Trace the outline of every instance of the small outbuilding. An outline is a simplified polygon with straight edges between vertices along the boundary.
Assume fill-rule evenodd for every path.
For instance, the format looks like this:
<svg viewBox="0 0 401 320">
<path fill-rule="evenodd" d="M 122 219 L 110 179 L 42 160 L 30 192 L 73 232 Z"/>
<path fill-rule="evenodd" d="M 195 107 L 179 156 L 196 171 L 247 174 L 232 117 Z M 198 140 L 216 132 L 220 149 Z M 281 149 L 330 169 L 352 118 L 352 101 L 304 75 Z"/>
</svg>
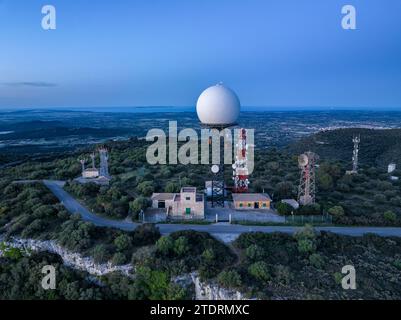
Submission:
<svg viewBox="0 0 401 320">
<path fill-rule="evenodd" d="M 266 209 L 270 209 L 271 207 L 271 199 L 269 195 L 264 193 L 233 193 L 232 196 L 235 209 L 243 210 Z"/>
<path fill-rule="evenodd" d="M 299 204 L 296 200 L 292 199 L 284 199 L 282 200 L 281 201 L 281 202 L 287 204 L 293 208 L 293 209 L 297 210 L 299 208 Z"/>
</svg>

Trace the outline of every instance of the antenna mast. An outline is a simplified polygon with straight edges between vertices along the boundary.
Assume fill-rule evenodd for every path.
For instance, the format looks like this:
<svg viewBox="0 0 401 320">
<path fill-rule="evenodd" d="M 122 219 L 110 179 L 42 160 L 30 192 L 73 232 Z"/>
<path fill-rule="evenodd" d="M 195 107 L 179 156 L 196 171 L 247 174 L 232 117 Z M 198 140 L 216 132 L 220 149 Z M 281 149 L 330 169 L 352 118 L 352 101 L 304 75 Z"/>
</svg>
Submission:
<svg viewBox="0 0 401 320">
<path fill-rule="evenodd" d="M 312 152 L 307 152 L 299 156 L 298 160 L 299 166 L 301 170 L 301 174 L 299 186 L 298 191 L 298 202 L 302 205 L 309 205 L 315 203 L 316 187 L 316 176 L 315 172 L 316 164 L 319 156 Z"/>
<path fill-rule="evenodd" d="M 239 135 L 238 142 L 236 145 L 236 158 L 235 162 L 232 167 L 233 167 L 234 192 L 239 193 L 243 193 L 248 191 L 248 187 L 249 183 L 248 176 L 249 175 L 248 171 L 247 160 L 248 162 L 247 153 L 247 145 L 246 141 L 247 133 L 246 129 L 243 128 L 239 130 Z"/>
<path fill-rule="evenodd" d="M 353 173 L 357 173 L 358 171 L 358 163 L 359 149 L 360 139 L 360 135 L 355 135 L 352 140 L 354 144 L 353 157 L 352 159 L 353 163 L 353 167 L 352 171 Z"/>
</svg>

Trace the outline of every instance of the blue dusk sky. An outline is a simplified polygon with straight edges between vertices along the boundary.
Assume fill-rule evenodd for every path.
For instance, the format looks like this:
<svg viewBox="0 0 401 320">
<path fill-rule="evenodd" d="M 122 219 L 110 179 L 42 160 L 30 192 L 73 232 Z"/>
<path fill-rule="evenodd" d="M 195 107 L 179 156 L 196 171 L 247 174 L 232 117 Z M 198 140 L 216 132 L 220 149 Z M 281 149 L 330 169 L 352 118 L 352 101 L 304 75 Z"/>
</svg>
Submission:
<svg viewBox="0 0 401 320">
<path fill-rule="evenodd" d="M 99 107 L 150 106 L 194 106 L 199 95 L 205 88 L 221 81 L 237 92 L 243 106 L 262 107 L 393 108 L 401 108 L 401 0 L 172 0 L 97 0 L 0 0 L 0 108 Z M 41 28 L 41 7 L 47 4 L 55 5 L 57 12 L 57 30 L 46 31 Z M 343 30 L 341 26 L 341 7 L 346 4 L 355 5 L 357 17 L 357 30 Z"/>
</svg>

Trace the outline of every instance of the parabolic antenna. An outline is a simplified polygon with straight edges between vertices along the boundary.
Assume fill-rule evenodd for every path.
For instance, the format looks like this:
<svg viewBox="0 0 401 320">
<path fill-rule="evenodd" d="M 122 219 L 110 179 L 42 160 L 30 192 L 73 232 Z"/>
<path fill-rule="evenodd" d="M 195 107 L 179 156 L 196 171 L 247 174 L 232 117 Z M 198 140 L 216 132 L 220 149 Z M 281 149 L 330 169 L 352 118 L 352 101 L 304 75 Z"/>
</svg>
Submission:
<svg viewBox="0 0 401 320">
<path fill-rule="evenodd" d="M 218 165 L 212 165 L 211 169 L 212 173 L 217 174 L 218 173 L 220 169 Z"/>
<path fill-rule="evenodd" d="M 298 162 L 299 166 L 304 167 L 308 164 L 309 160 L 307 155 L 305 154 L 301 154 L 298 158 Z"/>
</svg>

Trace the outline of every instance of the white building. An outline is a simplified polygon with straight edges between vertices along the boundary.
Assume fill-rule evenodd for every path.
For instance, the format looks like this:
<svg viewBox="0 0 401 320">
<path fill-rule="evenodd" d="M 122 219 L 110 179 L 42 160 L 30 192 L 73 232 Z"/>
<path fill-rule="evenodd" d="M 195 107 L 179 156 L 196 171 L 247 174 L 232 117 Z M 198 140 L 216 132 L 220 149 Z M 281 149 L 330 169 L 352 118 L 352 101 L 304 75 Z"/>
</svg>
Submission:
<svg viewBox="0 0 401 320">
<path fill-rule="evenodd" d="M 197 193 L 196 188 L 192 187 L 183 187 L 179 193 L 154 193 L 151 198 L 152 202 L 152 208 L 165 209 L 167 214 L 170 218 L 181 219 L 204 219 L 204 196 Z"/>
<path fill-rule="evenodd" d="M 87 179 L 90 178 L 95 178 L 99 177 L 99 170 L 95 168 L 88 168 L 82 171 L 82 177 Z"/>
</svg>

